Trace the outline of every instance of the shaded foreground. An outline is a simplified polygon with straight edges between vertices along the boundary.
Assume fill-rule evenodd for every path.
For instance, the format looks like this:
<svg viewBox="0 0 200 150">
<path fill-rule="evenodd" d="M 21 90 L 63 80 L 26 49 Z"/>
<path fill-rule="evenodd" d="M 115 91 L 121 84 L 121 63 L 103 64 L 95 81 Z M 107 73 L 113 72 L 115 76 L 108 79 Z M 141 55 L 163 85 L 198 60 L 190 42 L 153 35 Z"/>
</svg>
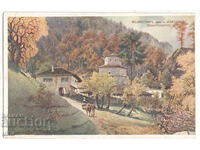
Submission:
<svg viewBox="0 0 200 150">
<path fill-rule="evenodd" d="M 137 135 L 146 134 L 162 134 L 162 132 L 159 128 L 159 127 L 155 125 L 153 120 L 152 116 L 146 113 L 143 113 L 137 110 L 135 113 L 134 111 L 131 117 L 129 117 L 112 113 L 116 111 L 114 110 L 120 109 L 117 107 L 112 107 L 111 106 L 110 111 L 103 110 L 105 111 L 100 110 L 96 110 L 96 115 L 94 118 L 90 118 L 97 127 L 99 131 L 99 134 L 107 134 L 114 135 L 112 134 L 127 135 L 134 135 L 139 134 Z M 75 107 L 79 109 L 85 113 L 85 111 L 83 111 L 81 107 L 81 103 L 70 98 L 62 97 L 65 99 L 71 104 Z M 129 110 L 127 110 L 125 108 L 124 112 Z"/>
</svg>

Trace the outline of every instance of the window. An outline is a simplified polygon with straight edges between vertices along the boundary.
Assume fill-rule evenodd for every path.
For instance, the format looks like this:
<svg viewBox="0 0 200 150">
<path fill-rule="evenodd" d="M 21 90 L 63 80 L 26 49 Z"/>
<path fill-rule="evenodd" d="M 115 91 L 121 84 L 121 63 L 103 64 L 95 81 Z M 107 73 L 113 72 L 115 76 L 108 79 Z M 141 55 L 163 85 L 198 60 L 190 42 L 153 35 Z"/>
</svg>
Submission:
<svg viewBox="0 0 200 150">
<path fill-rule="evenodd" d="M 63 77 L 62 79 L 61 77 L 61 82 L 68 82 L 68 77 Z"/>
<path fill-rule="evenodd" d="M 51 78 L 43 78 L 43 82 L 52 82 L 54 80 Z"/>
</svg>

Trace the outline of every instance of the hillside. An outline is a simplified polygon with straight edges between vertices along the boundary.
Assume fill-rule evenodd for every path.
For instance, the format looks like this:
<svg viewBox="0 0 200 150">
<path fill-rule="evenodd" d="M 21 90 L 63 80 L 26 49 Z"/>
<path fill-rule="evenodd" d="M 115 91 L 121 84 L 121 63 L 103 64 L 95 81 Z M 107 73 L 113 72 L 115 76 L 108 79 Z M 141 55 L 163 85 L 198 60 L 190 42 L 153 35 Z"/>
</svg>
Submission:
<svg viewBox="0 0 200 150">
<path fill-rule="evenodd" d="M 43 71 L 52 65 L 64 64 L 68 64 L 71 62 L 66 62 L 65 60 L 67 56 L 66 52 L 72 53 L 72 51 L 76 51 L 78 49 L 85 49 L 82 47 L 86 47 L 89 41 L 93 43 L 93 45 L 90 45 L 87 49 L 93 48 L 93 53 L 95 53 L 99 56 L 91 56 L 91 59 L 93 59 L 97 62 L 98 60 L 97 66 L 102 64 L 103 62 L 102 57 L 118 49 L 120 43 L 120 39 L 126 34 L 131 32 L 138 33 L 136 30 L 130 29 L 126 27 L 121 23 L 117 23 L 102 17 L 47 17 L 46 19 L 48 27 L 48 36 L 44 37 L 41 37 L 37 43 L 38 51 L 37 56 L 33 57 L 27 66 L 28 70 L 33 73 Z M 160 48 L 164 53 L 168 55 L 173 52 L 173 48 L 169 43 L 165 42 L 160 42 L 155 38 L 149 34 L 144 32 L 140 32 L 141 36 L 140 42 L 141 41 L 143 45 L 151 45 Z M 83 58 L 80 63 L 84 66 L 88 67 Z M 72 65 L 68 68 L 72 71 L 75 69 Z M 76 62 L 74 65 L 76 66 L 81 65 Z M 95 66 L 93 69 L 98 69 Z M 67 40 L 69 44 L 66 45 Z M 66 44 L 64 47 L 60 47 L 64 45 Z M 76 58 L 70 58 L 73 59 L 78 59 Z"/>
<path fill-rule="evenodd" d="M 174 51 L 172 45 L 171 45 L 167 42 L 160 42 L 155 38 L 149 34 L 147 33 L 142 33 L 142 36 L 141 41 L 145 44 L 149 44 L 153 46 L 155 46 L 161 48 L 166 55 L 169 55 L 173 53 Z"/>
<path fill-rule="evenodd" d="M 39 85 L 34 79 L 26 77 L 19 72 L 14 71 L 10 69 L 8 71 L 8 101 L 9 102 L 8 106 L 9 114 L 13 116 L 11 117 L 24 119 L 27 118 L 30 122 L 32 117 L 35 120 L 45 120 L 46 124 L 42 124 L 42 126 L 36 125 L 31 126 L 30 124 L 21 127 L 17 125 L 18 126 L 10 126 L 9 131 L 9 135 L 34 134 L 32 135 L 43 134 L 59 134 L 57 135 L 64 134 L 97 134 L 98 132 L 95 126 L 87 116 L 82 112 L 72 106 L 65 100 L 58 96 L 53 96 L 52 104 L 51 108 L 47 110 L 36 103 L 30 100 L 31 96 L 38 94 L 39 89 Z M 51 119 L 51 112 L 57 112 L 59 116 L 56 120 Z M 23 120 L 21 123 L 24 124 Z"/>
<path fill-rule="evenodd" d="M 172 74 L 173 75 L 177 77 L 181 76 L 183 73 L 180 69 L 180 65 L 177 64 L 177 58 L 180 56 L 185 54 L 189 51 L 194 51 L 193 49 L 189 48 L 180 48 L 182 49 L 178 49 L 172 53 L 172 55 L 168 57 L 165 61 L 164 66 L 163 64 L 162 70 L 168 69 Z"/>
<path fill-rule="evenodd" d="M 52 18 L 46 18 L 48 24 L 49 30 L 50 33 L 54 34 L 57 40 L 60 41 L 65 34 L 71 32 L 78 30 L 79 34 L 80 34 L 84 31 L 90 29 L 98 31 L 103 31 L 106 35 L 108 37 L 113 35 L 114 34 L 122 34 L 133 31 L 134 32 L 139 32 L 128 28 L 121 23 L 118 23 L 114 22 L 111 20 L 106 19 L 102 17 L 74 17 L 66 18 L 62 17 L 58 18 L 50 17 Z M 169 54 L 173 53 L 173 48 L 169 43 L 165 42 L 161 42 L 159 41 L 151 35 L 147 33 L 141 31 L 142 35 L 141 41 L 145 43 L 143 44 L 149 44 L 153 46 L 157 46 L 163 50 L 165 54 Z M 41 39 L 38 43 L 38 46 L 40 46 L 41 41 L 42 43 Z"/>
</svg>

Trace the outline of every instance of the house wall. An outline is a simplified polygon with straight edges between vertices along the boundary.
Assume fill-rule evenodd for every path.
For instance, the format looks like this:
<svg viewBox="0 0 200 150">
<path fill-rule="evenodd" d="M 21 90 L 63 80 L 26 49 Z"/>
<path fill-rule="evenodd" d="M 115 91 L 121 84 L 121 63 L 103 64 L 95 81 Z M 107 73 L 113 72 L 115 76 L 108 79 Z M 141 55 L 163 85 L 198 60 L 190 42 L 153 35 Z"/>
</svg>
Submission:
<svg viewBox="0 0 200 150">
<path fill-rule="evenodd" d="M 37 77 L 36 79 L 41 83 L 45 84 L 48 89 L 53 92 L 57 94 L 59 94 L 59 88 L 63 87 L 64 88 L 66 89 L 66 93 L 68 93 L 72 91 L 72 88 L 70 87 L 71 85 L 75 87 L 77 87 L 76 79 L 72 76 L 45 76 L 43 77 Z M 45 82 L 44 79 L 50 79 L 51 77 L 52 81 L 53 82 Z M 66 81 L 62 81 L 64 82 L 60 81 L 63 79 L 61 78 L 65 78 L 69 79 Z"/>
<path fill-rule="evenodd" d="M 161 98 L 163 97 L 163 90 L 157 89 L 150 89 L 146 91 L 149 93 L 154 94 L 158 94 L 158 97 Z M 153 94 L 152 96 L 154 96 Z"/>
<path fill-rule="evenodd" d="M 105 60 L 105 65 L 110 65 L 108 64 L 117 65 L 121 65 L 121 59 L 118 57 L 106 57 Z"/>
<path fill-rule="evenodd" d="M 120 68 L 115 67 L 111 68 L 113 67 L 107 67 L 103 68 L 99 68 L 99 72 L 101 75 L 104 71 L 105 72 L 112 76 L 127 76 L 127 72 L 125 68 L 122 68 L 118 67 Z"/>
<path fill-rule="evenodd" d="M 114 68 L 110 67 L 109 68 L 107 67 L 105 68 L 99 68 L 99 72 L 101 75 L 104 71 L 105 72 L 112 76 L 116 79 L 116 83 L 119 84 L 125 83 L 126 82 L 127 74 L 127 70 L 124 68 L 120 68 L 112 67 Z"/>
</svg>

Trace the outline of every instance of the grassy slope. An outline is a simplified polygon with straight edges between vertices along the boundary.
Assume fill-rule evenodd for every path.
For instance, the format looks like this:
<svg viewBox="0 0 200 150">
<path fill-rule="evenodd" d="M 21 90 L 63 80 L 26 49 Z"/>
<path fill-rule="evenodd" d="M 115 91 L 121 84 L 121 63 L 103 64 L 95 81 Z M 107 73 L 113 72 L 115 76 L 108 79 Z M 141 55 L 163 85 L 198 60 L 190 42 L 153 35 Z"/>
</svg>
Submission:
<svg viewBox="0 0 200 150">
<path fill-rule="evenodd" d="M 125 108 L 120 114 L 116 114 L 116 112 L 118 112 L 121 107 L 117 106 L 111 106 L 109 110 L 96 110 L 96 113 L 95 118 L 91 118 L 92 120 L 98 128 L 100 134 L 104 134 L 117 135 L 115 134 L 122 135 L 128 135 L 155 134 L 163 134 L 159 127 L 155 124 L 154 120 L 151 114 L 144 112 L 141 111 L 137 109 L 136 110 L 132 112 L 131 116 L 129 118 L 127 115 L 130 110 L 131 109 Z M 81 106 L 81 102 L 77 100 L 70 98 L 65 98 L 66 100 L 74 106 L 82 110 Z"/>
<path fill-rule="evenodd" d="M 60 115 L 57 121 L 52 124 L 51 126 L 51 130 L 49 132 L 48 127 L 29 127 L 31 126 L 21 127 L 17 126 L 9 128 L 9 134 L 97 134 L 98 132 L 95 126 L 89 118 L 83 113 L 69 104 L 69 103 L 64 100 L 59 96 L 54 96 L 54 104 L 56 108 L 57 108 Z M 15 116 L 20 114 L 24 117 L 31 118 L 29 117 L 33 116 L 38 119 L 42 120 L 43 119 L 47 119 L 50 117 L 48 112 L 40 107 L 37 106 L 32 102 L 28 100 L 30 96 L 37 94 L 38 89 L 39 91 L 39 86 L 37 82 L 33 79 L 29 79 L 20 73 L 14 71 L 10 69 L 8 71 L 8 91 L 9 115 L 15 115 Z"/>
<path fill-rule="evenodd" d="M 133 112 L 131 117 L 123 116 L 130 110 L 126 109 L 120 114 L 122 115 L 117 115 L 117 114 L 106 111 L 98 111 L 96 112 L 97 116 L 97 118 L 93 119 L 93 120 L 97 127 L 98 126 L 100 134 L 120 134 L 124 135 L 128 134 L 130 135 L 134 134 L 138 135 L 145 134 L 162 134 L 161 130 L 154 124 L 152 116 L 146 113 L 143 113 L 139 111 Z M 113 107 L 111 107 L 110 110 L 112 111 L 119 110 L 119 108 Z"/>
</svg>

